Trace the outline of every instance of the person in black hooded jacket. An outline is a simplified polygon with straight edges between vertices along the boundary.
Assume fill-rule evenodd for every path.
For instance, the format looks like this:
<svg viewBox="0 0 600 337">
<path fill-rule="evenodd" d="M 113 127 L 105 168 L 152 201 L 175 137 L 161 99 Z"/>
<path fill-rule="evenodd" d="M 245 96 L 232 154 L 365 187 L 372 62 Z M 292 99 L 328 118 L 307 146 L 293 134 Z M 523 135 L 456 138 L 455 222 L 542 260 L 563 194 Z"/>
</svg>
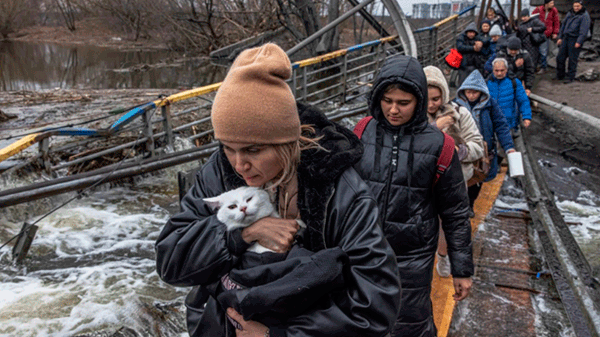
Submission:
<svg viewBox="0 0 600 337">
<path fill-rule="evenodd" d="M 385 239 L 379 223 L 376 203 L 368 187 L 351 166 L 359 160 L 363 150 L 360 142 L 351 131 L 329 120 L 318 110 L 296 102 L 286 81 L 291 75 L 291 64 L 285 52 L 273 43 L 243 51 L 236 59 L 219 90 L 212 106 L 211 117 L 215 135 L 221 146 L 197 172 L 193 186 L 181 201 L 182 212 L 170 218 L 156 241 L 157 273 L 164 281 L 175 286 L 193 287 L 186 299 L 188 329 L 190 336 L 382 336 L 392 329 L 400 306 L 400 284 L 394 252 Z M 272 193 L 282 218 L 262 218 L 248 227 L 228 231 L 204 200 L 245 185 L 268 188 Z M 282 268 L 281 264 L 267 261 L 279 254 L 285 263 L 298 245 L 314 255 L 299 256 L 299 269 L 308 266 L 308 271 L 287 285 L 285 268 L 298 271 L 295 265 Z M 303 298 L 297 294 L 315 290 L 311 285 L 332 270 L 336 274 L 332 279 L 333 284 L 325 284 L 320 295 Z M 255 241 L 276 252 L 260 254 L 245 250 Z M 267 262 L 246 270 L 239 265 L 247 256 Z M 279 298 L 281 290 L 292 293 L 292 303 L 279 303 L 289 298 Z M 307 227 L 299 232 L 297 220 L 302 220 Z M 304 277 L 308 284 L 295 284 Z M 249 297 L 255 302 L 243 305 Z M 263 310 L 255 317 L 256 310 Z"/>
<path fill-rule="evenodd" d="M 472 71 L 476 69 L 481 71 L 482 73 L 485 62 L 487 58 L 485 54 L 489 47 L 490 41 L 489 39 L 484 41 L 480 38 L 480 34 L 478 32 L 477 26 L 474 22 L 469 24 L 461 35 L 460 34 L 456 41 L 456 48 L 458 52 L 460 52 L 463 57 L 459 70 L 458 87 Z"/>
<path fill-rule="evenodd" d="M 353 166 L 370 187 L 376 198 L 385 235 L 395 252 L 402 282 L 402 307 L 391 336 L 438 336 L 433 320 L 430 296 L 434 262 L 438 239 L 440 218 L 447 243 L 457 301 L 464 299 L 469 293 L 474 269 L 472 256 L 471 229 L 469 215 L 469 200 L 458 156 L 455 150 L 450 165 L 435 184 L 437 161 L 441 154 L 445 136 L 441 131 L 429 124 L 427 119 L 428 87 L 426 76 L 419 62 L 413 57 L 399 55 L 388 59 L 381 68 L 369 97 L 369 109 L 373 119 L 367 125 L 361 137 L 365 150 L 360 162 Z"/>
</svg>

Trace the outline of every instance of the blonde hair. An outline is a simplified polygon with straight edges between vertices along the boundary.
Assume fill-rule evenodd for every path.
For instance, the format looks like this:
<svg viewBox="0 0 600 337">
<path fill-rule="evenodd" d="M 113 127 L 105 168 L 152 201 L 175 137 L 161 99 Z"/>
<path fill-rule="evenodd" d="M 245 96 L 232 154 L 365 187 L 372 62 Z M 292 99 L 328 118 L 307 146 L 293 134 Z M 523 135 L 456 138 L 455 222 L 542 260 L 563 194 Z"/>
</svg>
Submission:
<svg viewBox="0 0 600 337">
<path fill-rule="evenodd" d="M 301 134 L 299 140 L 282 144 L 273 144 L 276 154 L 282 165 L 283 169 L 277 181 L 270 187 L 275 188 L 282 185 L 285 186 L 293 179 L 297 172 L 301 157 L 301 152 L 310 149 L 315 149 L 327 151 L 317 142 L 323 137 L 318 137 L 314 138 L 315 130 L 311 125 L 301 125 Z"/>
</svg>

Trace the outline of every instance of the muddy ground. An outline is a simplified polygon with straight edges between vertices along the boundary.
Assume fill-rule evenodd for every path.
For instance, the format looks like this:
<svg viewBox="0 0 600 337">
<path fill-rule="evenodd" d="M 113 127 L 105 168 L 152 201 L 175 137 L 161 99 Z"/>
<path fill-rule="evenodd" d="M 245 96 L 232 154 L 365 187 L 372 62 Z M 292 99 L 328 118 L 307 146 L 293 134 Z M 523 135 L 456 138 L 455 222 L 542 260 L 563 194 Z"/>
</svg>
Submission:
<svg viewBox="0 0 600 337">
<path fill-rule="evenodd" d="M 576 109 L 589 114 L 600 119 L 600 110 L 597 103 L 600 102 L 600 81 L 590 82 L 586 82 L 576 81 L 569 84 L 565 84 L 561 81 L 553 80 L 556 76 L 556 70 L 550 67 L 547 72 L 541 75 L 536 75 L 536 83 L 534 93 L 556 102 L 570 106 Z M 593 62 L 588 62 L 580 60 L 578 66 L 578 75 L 589 69 L 594 69 L 600 72 L 600 59 Z M 555 65 L 555 62 L 550 63 Z"/>
</svg>

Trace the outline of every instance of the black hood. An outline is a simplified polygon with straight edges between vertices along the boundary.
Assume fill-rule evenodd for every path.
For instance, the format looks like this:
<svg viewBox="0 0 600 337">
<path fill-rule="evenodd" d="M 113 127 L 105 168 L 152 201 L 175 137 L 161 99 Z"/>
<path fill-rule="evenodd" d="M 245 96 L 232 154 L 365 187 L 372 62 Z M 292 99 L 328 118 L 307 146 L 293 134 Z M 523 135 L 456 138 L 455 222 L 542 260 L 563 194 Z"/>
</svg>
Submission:
<svg viewBox="0 0 600 337">
<path fill-rule="evenodd" d="M 472 31 L 478 34 L 479 34 L 479 32 L 477 28 L 477 24 L 474 22 L 470 22 L 472 23 L 469 23 L 463 32 L 466 35 L 467 32 Z"/>
<path fill-rule="evenodd" d="M 373 88 L 369 96 L 369 106 L 371 114 L 380 124 L 393 129 L 405 128 L 408 130 L 425 127 L 427 123 L 427 113 L 428 95 L 427 80 L 422 67 L 418 60 L 412 57 L 403 55 L 397 55 L 386 60 L 373 84 Z M 407 87 L 411 93 L 417 97 L 417 105 L 413 117 L 407 123 L 397 127 L 392 127 L 382 113 L 380 102 L 386 88 L 390 85 L 395 83 L 399 83 L 403 86 Z"/>
</svg>

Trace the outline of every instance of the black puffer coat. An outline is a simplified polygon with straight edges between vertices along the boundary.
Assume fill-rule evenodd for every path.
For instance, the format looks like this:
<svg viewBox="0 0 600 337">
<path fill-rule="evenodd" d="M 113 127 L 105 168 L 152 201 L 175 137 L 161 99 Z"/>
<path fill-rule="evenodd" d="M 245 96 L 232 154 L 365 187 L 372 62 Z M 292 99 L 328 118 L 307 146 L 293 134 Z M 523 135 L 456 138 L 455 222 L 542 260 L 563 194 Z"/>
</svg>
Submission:
<svg viewBox="0 0 600 337">
<path fill-rule="evenodd" d="M 383 219 L 384 233 L 396 254 L 402 282 L 402 308 L 392 336 L 437 336 L 433 321 L 430 294 L 434 260 L 438 239 L 440 217 L 448 245 L 448 250 L 453 277 L 470 277 L 473 273 L 470 219 L 468 215 L 469 202 L 458 156 L 455 151 L 451 165 L 434 185 L 438 157 L 441 153 L 444 139 L 442 132 L 427 123 L 427 81 L 420 64 L 416 59 L 404 56 L 390 58 L 382 67 L 373 87 L 370 97 L 370 111 L 374 118 L 367 126 L 361 139 L 365 148 L 363 157 L 355 167 L 374 193 Z M 391 126 L 383 115 L 380 105 L 381 98 L 387 86 L 398 82 L 417 94 L 418 103 L 413 118 L 405 124 L 397 127 Z"/>
<path fill-rule="evenodd" d="M 478 32 L 477 27 L 475 23 L 470 23 L 465 29 L 461 35 L 457 38 L 456 43 L 457 50 L 462 54 L 463 58 L 461 64 L 461 68 L 474 67 L 482 71 L 486 58 L 483 51 L 484 51 L 486 47 L 489 47 L 489 42 L 479 51 L 475 51 L 474 47 L 476 42 L 480 41 L 484 43 L 481 39 Z M 469 39 L 467 35 L 468 31 L 474 31 L 477 35 L 473 39 Z"/>
<path fill-rule="evenodd" d="M 314 306 L 302 313 L 275 324 L 268 324 L 271 336 L 383 336 L 392 328 L 400 306 L 400 285 L 393 251 L 385 239 L 379 224 L 376 203 L 367 186 L 351 166 L 359 160 L 363 148 L 352 132 L 330 121 L 321 112 L 299 105 L 301 123 L 315 126 L 317 136 L 323 137 L 319 142 L 327 151 L 310 150 L 303 152 L 298 170 L 298 206 L 302 220 L 308 225 L 300 240 L 306 249 L 315 252 L 340 248 L 343 253 L 338 261 L 343 264 L 342 269 L 344 285 L 342 289 L 329 292 Z M 225 282 L 220 279 L 237 266 L 241 256 L 252 252 L 240 252 L 235 242 L 202 199 L 218 195 L 225 191 L 244 185 L 220 150 L 213 155 L 197 174 L 195 183 L 182 200 L 182 212 L 172 217 L 161 232 L 156 244 L 158 274 L 165 282 L 178 286 L 195 286 L 186 298 L 188 329 L 191 336 L 236 336 L 231 324 L 226 320 L 224 310 L 215 299 L 214 289 Z"/>
</svg>

